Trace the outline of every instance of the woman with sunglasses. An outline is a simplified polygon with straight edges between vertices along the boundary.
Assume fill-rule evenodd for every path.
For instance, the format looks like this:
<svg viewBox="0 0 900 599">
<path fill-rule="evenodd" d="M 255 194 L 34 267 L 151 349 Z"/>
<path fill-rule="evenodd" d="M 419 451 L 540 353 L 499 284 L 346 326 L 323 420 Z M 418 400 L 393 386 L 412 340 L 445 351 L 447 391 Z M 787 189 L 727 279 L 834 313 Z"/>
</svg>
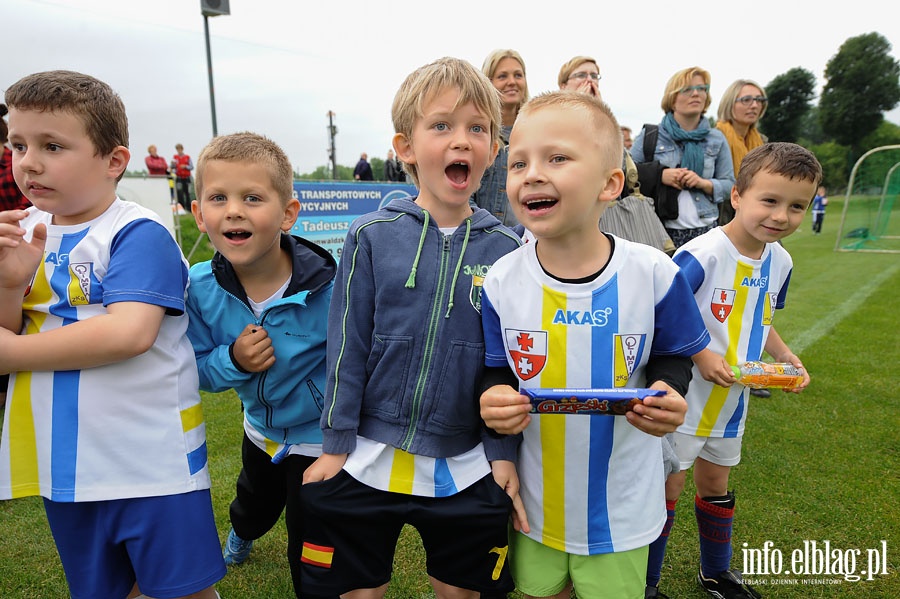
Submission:
<svg viewBox="0 0 900 599">
<path fill-rule="evenodd" d="M 718 107 L 716 127 L 724 134 L 730 147 L 735 177 L 738 175 L 741 162 L 749 151 L 764 144 L 766 139 L 757 129 L 758 122 L 765 113 L 768 101 L 762 87 L 754 81 L 747 79 L 738 79 L 727 88 Z M 729 201 L 720 203 L 718 225 L 724 225 L 734 218 L 735 213 Z"/>
<path fill-rule="evenodd" d="M 631 151 L 632 158 L 638 163 L 656 159 L 665 167 L 661 176 L 665 189 L 657 195 L 657 211 L 676 248 L 711 229 L 718 220 L 718 205 L 729 200 L 734 178 L 731 154 L 724 134 L 710 125 L 705 113 L 711 103 L 709 92 L 710 73 L 698 67 L 689 67 L 674 74 L 667 83 L 661 103 L 665 115 L 658 128 L 658 136 L 653 157 L 644 155 L 643 140 L 646 130 L 642 131 L 634 141 Z"/>
</svg>

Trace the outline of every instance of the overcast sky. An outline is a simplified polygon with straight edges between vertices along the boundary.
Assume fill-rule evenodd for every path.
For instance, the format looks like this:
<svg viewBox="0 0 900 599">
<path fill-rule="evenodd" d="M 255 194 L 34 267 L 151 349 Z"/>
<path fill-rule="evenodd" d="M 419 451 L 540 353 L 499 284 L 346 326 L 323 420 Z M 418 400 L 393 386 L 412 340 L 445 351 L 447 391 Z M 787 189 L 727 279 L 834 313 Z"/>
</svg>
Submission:
<svg viewBox="0 0 900 599">
<path fill-rule="evenodd" d="M 890 41 L 894 58 L 900 57 L 900 19 L 892 2 L 869 0 L 835 3 L 812 3 L 783 0 L 723 2 L 715 0 L 603 2 L 593 1 L 516 2 L 403 0 L 381 1 L 230 0 L 230 15 L 209 18 L 218 133 L 251 130 L 271 137 L 286 150 L 296 170 L 304 174 L 328 162 L 327 111 L 336 113 L 338 163 L 353 166 L 361 152 L 384 158 L 393 135 L 389 108 L 400 82 L 415 68 L 442 56 L 461 57 L 480 67 L 486 55 L 496 48 L 514 48 L 523 55 L 531 94 L 556 88 L 558 68 L 573 55 L 596 57 L 602 73 L 601 92 L 622 123 L 638 130 L 642 123 L 661 120 L 660 98 L 668 77 L 679 69 L 696 65 L 712 72 L 712 115 L 725 88 L 736 78 L 755 79 L 763 85 L 795 66 L 812 71 L 821 91 L 825 66 L 847 38 L 876 31 Z M 105 80 L 122 96 L 130 119 L 132 170 L 142 170 L 148 144 L 155 143 L 166 157 L 180 141 L 194 158 L 212 135 L 204 29 L 199 0 L 0 0 L 4 55 L 0 63 L 0 91 L 27 73 L 53 69 L 77 70 Z M 900 123 L 900 109 L 887 114 L 890 121 Z"/>
</svg>

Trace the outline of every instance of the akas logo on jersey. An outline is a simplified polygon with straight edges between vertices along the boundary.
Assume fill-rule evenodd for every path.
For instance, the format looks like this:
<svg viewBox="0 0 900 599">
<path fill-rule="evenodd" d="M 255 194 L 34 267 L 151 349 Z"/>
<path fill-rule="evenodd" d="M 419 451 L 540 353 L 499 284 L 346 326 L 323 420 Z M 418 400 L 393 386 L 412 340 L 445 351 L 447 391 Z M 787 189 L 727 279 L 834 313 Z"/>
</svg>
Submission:
<svg viewBox="0 0 900 599">
<path fill-rule="evenodd" d="M 713 316 L 722 323 L 727 319 L 733 307 L 735 296 L 735 290 L 730 289 L 716 288 L 714 290 L 710 305 Z"/>
<path fill-rule="evenodd" d="M 528 380 L 537 375 L 545 366 L 547 358 L 548 337 L 546 331 L 534 331 L 507 329 L 505 331 L 507 348 L 517 374 L 523 380 Z"/>
</svg>

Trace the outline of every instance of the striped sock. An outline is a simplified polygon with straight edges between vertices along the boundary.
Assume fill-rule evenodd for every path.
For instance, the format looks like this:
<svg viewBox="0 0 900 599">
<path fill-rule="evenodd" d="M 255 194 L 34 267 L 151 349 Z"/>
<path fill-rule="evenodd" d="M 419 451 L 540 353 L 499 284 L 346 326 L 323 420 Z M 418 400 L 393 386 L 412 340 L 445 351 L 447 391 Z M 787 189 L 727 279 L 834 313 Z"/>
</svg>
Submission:
<svg viewBox="0 0 900 599">
<path fill-rule="evenodd" d="M 666 500 L 667 518 L 659 537 L 649 545 L 649 549 L 646 584 L 650 586 L 658 586 L 661 576 L 661 571 L 669 535 L 674 522 L 676 501 L 672 501 Z"/>
<path fill-rule="evenodd" d="M 729 570 L 732 554 L 731 540 L 735 501 L 733 492 L 729 492 L 726 496 L 702 498 L 695 496 L 695 513 L 698 525 L 701 560 L 701 572 L 708 577 L 713 577 L 724 571 Z"/>
</svg>

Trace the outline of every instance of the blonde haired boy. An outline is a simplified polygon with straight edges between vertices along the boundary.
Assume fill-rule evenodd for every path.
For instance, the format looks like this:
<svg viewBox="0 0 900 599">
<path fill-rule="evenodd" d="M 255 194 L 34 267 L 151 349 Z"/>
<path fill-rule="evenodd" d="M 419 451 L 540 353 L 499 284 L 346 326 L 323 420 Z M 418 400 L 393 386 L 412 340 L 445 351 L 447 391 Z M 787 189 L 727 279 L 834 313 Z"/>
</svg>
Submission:
<svg viewBox="0 0 900 599">
<path fill-rule="evenodd" d="M 510 542 L 511 565 L 517 588 L 529 597 L 567 598 L 572 587 L 582 597 L 639 597 L 644 588 L 648 545 L 657 537 L 665 520 L 661 436 L 681 424 L 687 404 L 675 388 L 647 367 L 651 357 L 678 357 L 674 379 L 683 390 L 691 356 L 706 345 L 709 338 L 685 280 L 671 260 L 660 250 L 605 234 L 596 226 L 602 213 L 623 188 L 624 176 L 620 167 L 623 148 L 619 125 L 607 106 L 594 96 L 566 90 L 538 96 L 523 107 L 510 138 L 509 197 L 517 217 L 536 239 L 497 261 L 485 278 L 482 303 L 487 365 L 497 382 L 481 396 L 481 412 L 487 425 L 501 433 L 523 433 L 518 469 L 527 521 L 520 520 Z M 517 389 L 647 387 L 666 391 L 666 395 L 648 398 L 624 416 L 547 414 L 529 416 L 530 402 Z M 506 384 L 497 371 L 508 372 Z"/>
<path fill-rule="evenodd" d="M 383 597 L 390 579 L 396 542 L 404 524 L 415 525 L 423 541 L 430 580 L 439 599 L 503 595 L 513 589 L 507 562 L 507 524 L 518 486 L 513 463 L 515 449 L 508 441 L 488 435 L 478 416 L 477 395 L 484 362 L 483 338 L 480 325 L 481 281 L 496 259 L 519 246 L 519 239 L 484 209 L 471 209 L 468 201 L 498 150 L 499 98 L 489 80 L 468 62 L 446 57 L 412 72 L 400 87 L 393 104 L 394 148 L 419 188 L 418 197 L 393 200 L 387 207 L 354 220 L 345 242 L 329 316 L 328 378 L 322 422 L 324 454 L 304 475 L 303 495 L 309 517 L 303 551 L 304 590 L 317 594 L 340 594 L 344 597 Z"/>
</svg>

